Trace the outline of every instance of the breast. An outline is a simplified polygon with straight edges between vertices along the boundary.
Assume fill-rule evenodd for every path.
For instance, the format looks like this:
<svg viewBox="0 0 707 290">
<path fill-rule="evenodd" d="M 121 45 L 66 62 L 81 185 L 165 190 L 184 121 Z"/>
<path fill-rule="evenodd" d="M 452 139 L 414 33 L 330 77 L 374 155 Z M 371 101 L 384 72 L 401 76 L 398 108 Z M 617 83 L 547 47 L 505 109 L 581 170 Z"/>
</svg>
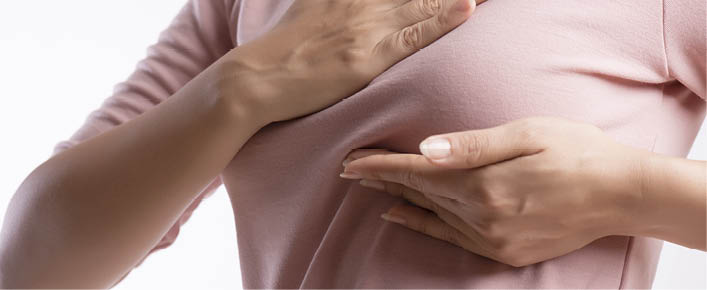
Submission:
<svg viewBox="0 0 707 290">
<path fill-rule="evenodd" d="M 551 115 L 589 122 L 621 135 L 627 118 L 645 115 L 646 109 L 653 108 L 662 96 L 659 85 L 666 81 L 659 21 L 644 21 L 632 25 L 627 19 L 627 11 L 648 19 L 660 19 L 659 2 L 650 8 L 640 7 L 632 1 L 611 1 L 600 5 L 583 1 L 527 1 L 493 0 L 479 6 L 470 20 L 438 41 L 398 64 L 373 81 L 369 87 L 339 104 L 313 116 L 296 121 L 303 125 L 311 121 L 328 119 L 327 123 L 336 124 L 346 116 L 361 128 L 366 124 L 380 122 L 379 118 L 389 118 L 391 114 L 399 121 L 389 120 L 392 124 L 415 124 L 418 136 L 452 130 L 482 128 L 529 116 Z M 272 28 L 293 1 L 243 0 L 238 39 L 243 44 Z M 625 140 L 631 143 L 639 143 L 646 140 Z"/>
<path fill-rule="evenodd" d="M 660 53 L 660 41 L 659 28 L 640 22 L 634 27 L 627 27 L 626 11 L 645 13 L 635 16 L 660 18 L 660 7 L 631 10 L 634 1 L 534 1 L 491 0 L 480 6 L 470 20 L 435 43 L 399 63 L 375 79 L 368 87 L 333 106 L 303 118 L 269 125 L 249 140 L 224 172 L 223 178 L 234 206 L 245 287 L 340 286 L 350 288 L 366 286 L 399 288 L 406 285 L 386 280 L 382 273 L 404 276 L 417 273 L 420 279 L 412 287 L 511 287 L 529 275 L 553 275 L 542 271 L 573 271 L 561 267 L 582 263 L 585 270 L 606 274 L 609 279 L 597 284 L 581 281 L 556 284 L 562 288 L 595 286 L 610 289 L 618 285 L 627 242 L 624 238 L 599 242 L 557 264 L 513 270 L 447 244 L 382 223 L 377 216 L 399 200 L 367 190 L 339 178 L 342 159 L 353 149 L 370 147 L 417 154 L 419 141 L 432 134 L 491 127 L 516 119 L 533 116 L 556 116 L 597 124 L 621 142 L 650 149 L 655 134 L 650 113 L 658 111 L 662 96 L 660 83 L 665 81 Z M 242 0 L 238 39 L 242 44 L 268 31 L 292 1 L 267 0 Z M 628 43 L 623 40 L 633 34 L 641 36 Z M 438 270 L 430 271 L 428 265 L 435 265 Z M 379 281 L 369 285 L 364 281 Z"/>
</svg>

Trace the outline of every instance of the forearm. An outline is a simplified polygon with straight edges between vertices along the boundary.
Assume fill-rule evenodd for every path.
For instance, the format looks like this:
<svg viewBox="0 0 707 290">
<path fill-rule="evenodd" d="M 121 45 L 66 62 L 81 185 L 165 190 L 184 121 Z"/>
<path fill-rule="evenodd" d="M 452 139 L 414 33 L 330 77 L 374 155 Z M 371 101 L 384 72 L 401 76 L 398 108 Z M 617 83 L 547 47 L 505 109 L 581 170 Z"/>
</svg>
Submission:
<svg viewBox="0 0 707 290">
<path fill-rule="evenodd" d="M 35 170 L 21 186 L 10 205 L 0 242 L 0 288 L 37 287 L 109 287 L 147 253 L 202 188 L 223 170 L 246 140 L 268 122 L 289 120 L 319 111 L 353 94 L 394 64 L 425 47 L 468 19 L 474 7 L 468 0 L 447 0 L 432 3 L 417 0 L 403 5 L 389 1 L 332 1 L 325 6 L 312 1 L 295 1 L 271 31 L 229 52 L 227 56 L 237 50 L 238 57 L 220 59 L 238 72 L 212 66 L 167 101 L 132 121 L 59 154 Z M 194 44 L 204 42 L 202 35 L 194 34 L 191 42 L 174 46 L 186 37 L 174 37 L 174 41 L 165 41 L 164 50 L 180 50 L 185 58 L 200 57 L 192 52 Z M 177 22 L 178 31 L 188 30 L 188 24 L 202 17 L 188 16 L 184 23 Z M 210 51 L 215 47 L 206 41 L 203 46 Z M 164 57 L 153 57 L 154 61 L 161 64 Z M 219 97 L 236 94 L 237 98 L 224 99 Z M 198 29 L 213 29 L 209 24 Z M 174 70 L 186 69 L 179 64 Z"/>
<path fill-rule="evenodd" d="M 644 158 L 641 177 L 642 199 L 638 208 L 634 235 L 648 236 L 664 240 L 691 248 L 705 250 L 706 245 L 707 179 L 707 162 L 675 158 L 654 154 L 650 154 Z"/>
<path fill-rule="evenodd" d="M 2 287 L 21 288 L 103 287 L 110 286 L 130 269 L 154 246 L 201 190 L 220 173 L 241 147 L 264 123 L 248 115 L 247 108 L 239 108 L 234 99 L 226 99 L 216 81 L 220 81 L 219 69 L 210 68 L 166 101 L 133 120 L 76 146 L 50 159 L 36 169 L 22 184 L 8 207 L 0 247 Z"/>
</svg>

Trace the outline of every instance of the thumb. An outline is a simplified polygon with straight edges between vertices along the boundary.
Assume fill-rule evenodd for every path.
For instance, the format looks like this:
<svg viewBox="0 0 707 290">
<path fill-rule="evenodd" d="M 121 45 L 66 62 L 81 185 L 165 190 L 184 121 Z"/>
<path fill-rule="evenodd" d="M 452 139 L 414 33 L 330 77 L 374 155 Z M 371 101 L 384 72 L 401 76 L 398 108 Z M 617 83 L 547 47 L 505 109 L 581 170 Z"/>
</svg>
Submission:
<svg viewBox="0 0 707 290">
<path fill-rule="evenodd" d="M 544 149 L 540 142 L 536 142 L 530 128 L 518 126 L 516 122 L 503 125 L 487 129 L 460 132 L 431 136 L 424 140 L 420 145 L 420 150 L 432 163 L 449 168 L 476 168 L 522 156 L 536 154 Z"/>
</svg>

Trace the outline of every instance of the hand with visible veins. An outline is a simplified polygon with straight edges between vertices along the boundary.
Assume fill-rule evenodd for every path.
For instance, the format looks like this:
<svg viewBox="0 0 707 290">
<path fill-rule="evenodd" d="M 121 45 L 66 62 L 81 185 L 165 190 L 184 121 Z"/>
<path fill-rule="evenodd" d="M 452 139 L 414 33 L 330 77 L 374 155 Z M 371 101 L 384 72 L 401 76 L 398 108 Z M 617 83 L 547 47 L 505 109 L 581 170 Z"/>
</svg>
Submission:
<svg viewBox="0 0 707 290">
<path fill-rule="evenodd" d="M 287 120 L 315 112 L 331 105 L 365 87 L 371 80 L 396 63 L 435 41 L 468 19 L 475 8 L 476 1 L 470 0 L 356 0 L 338 1 L 324 0 L 298 0 L 293 3 L 273 29 L 260 38 L 234 49 L 223 60 L 229 72 L 217 86 L 226 92 L 242 91 L 245 86 L 257 91 L 256 98 L 247 100 L 251 105 L 251 112 L 271 122 Z M 258 83 L 258 87 L 249 87 L 253 83 Z"/>
<path fill-rule="evenodd" d="M 576 250 L 599 238 L 612 235 L 644 236 L 662 239 L 688 247 L 705 250 L 706 162 L 669 157 L 619 144 L 592 125 L 552 118 L 531 118 L 488 129 L 454 133 L 429 137 L 419 146 L 424 155 L 396 153 L 373 149 L 354 150 L 344 161 L 345 169 L 341 176 L 350 179 L 361 179 L 361 185 L 383 191 L 408 200 L 412 205 L 403 204 L 395 206 L 382 216 L 386 220 L 403 225 L 411 229 L 454 244 L 478 254 L 514 266 L 523 266 L 551 259 Z"/>
</svg>

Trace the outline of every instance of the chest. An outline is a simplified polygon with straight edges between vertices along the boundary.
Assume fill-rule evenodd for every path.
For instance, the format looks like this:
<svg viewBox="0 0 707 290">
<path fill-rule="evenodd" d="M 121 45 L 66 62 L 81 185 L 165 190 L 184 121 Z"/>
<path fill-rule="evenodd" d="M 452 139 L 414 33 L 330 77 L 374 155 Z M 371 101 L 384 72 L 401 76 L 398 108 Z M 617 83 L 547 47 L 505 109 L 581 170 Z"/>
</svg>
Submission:
<svg viewBox="0 0 707 290">
<path fill-rule="evenodd" d="M 366 88 L 340 103 L 321 112 L 287 124 L 278 124 L 260 134 L 281 137 L 323 136 L 324 142 L 344 140 L 354 132 L 367 138 L 357 139 L 413 151 L 420 136 L 456 130 L 483 128 L 530 116 L 558 116 L 592 123 L 608 130 L 622 130 L 611 126 L 627 123 L 626 117 L 635 123 L 644 122 L 640 114 L 655 109 L 662 96 L 660 84 L 666 80 L 662 52 L 660 1 L 618 1 L 530 0 L 526 1 L 490 0 L 478 7 L 471 19 L 436 42 L 395 65 L 377 78 Z M 237 41 L 241 44 L 256 38 L 273 27 L 294 0 L 241 0 L 238 22 Z M 401 144 L 387 144 L 386 137 L 393 141 Z"/>
<path fill-rule="evenodd" d="M 513 112 L 525 111 L 534 114 L 558 113 L 559 109 L 568 110 L 567 115 L 578 115 L 572 110 L 585 110 L 587 106 L 610 103 L 617 104 L 616 96 L 620 94 L 626 99 L 651 93 L 649 87 L 665 81 L 661 37 L 661 1 L 608 1 L 536 0 L 521 1 L 505 0 L 491 0 L 479 6 L 470 20 L 435 43 L 406 59 L 376 79 L 371 86 L 383 85 L 398 88 L 386 96 L 375 96 L 379 98 L 391 97 L 407 103 L 415 102 L 428 108 L 473 105 L 465 111 L 484 110 L 487 120 L 491 112 L 498 112 L 500 118 L 521 116 Z M 241 0 L 238 22 L 237 41 L 241 44 L 251 40 L 271 29 L 294 0 Z M 358 94 L 364 96 L 369 88 Z"/>
<path fill-rule="evenodd" d="M 233 202 L 254 207 L 254 211 L 270 209 L 285 211 L 293 204 L 306 204 L 314 199 L 335 204 L 345 195 L 339 188 L 344 185 L 338 176 L 343 158 L 354 148 L 383 148 L 399 152 L 417 152 L 419 142 L 429 135 L 490 127 L 521 118 L 535 116 L 554 116 L 592 123 L 628 143 L 649 148 L 655 132 L 651 123 L 662 99 L 661 83 L 665 81 L 661 54 L 660 1 L 642 1 L 640 8 L 632 1 L 526 0 L 490 0 L 478 7 L 471 19 L 433 44 L 398 63 L 372 81 L 369 86 L 339 103 L 314 114 L 294 120 L 269 125 L 250 139 L 225 171 L 225 183 L 230 192 L 268 192 L 273 194 L 232 196 Z M 241 45 L 268 31 L 288 8 L 292 0 L 241 0 L 237 40 Z"/>
</svg>

